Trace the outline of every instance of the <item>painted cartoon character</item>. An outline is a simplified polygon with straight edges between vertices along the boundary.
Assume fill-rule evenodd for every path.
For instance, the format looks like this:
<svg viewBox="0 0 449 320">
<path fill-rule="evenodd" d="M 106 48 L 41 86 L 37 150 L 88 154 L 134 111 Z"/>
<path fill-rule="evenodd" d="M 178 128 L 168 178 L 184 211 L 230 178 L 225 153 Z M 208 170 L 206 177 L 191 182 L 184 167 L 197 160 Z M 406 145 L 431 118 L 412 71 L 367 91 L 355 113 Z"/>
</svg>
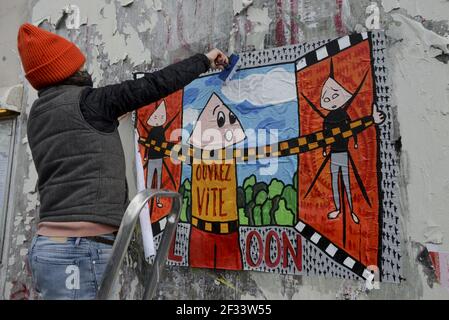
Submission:
<svg viewBox="0 0 449 320">
<path fill-rule="evenodd" d="M 326 130 L 310 133 L 306 135 L 264 146 L 235 148 L 236 145 L 246 139 L 246 135 L 238 118 L 214 92 L 202 111 L 188 140 L 189 148 L 184 148 L 183 144 L 157 140 L 154 144 L 148 140 L 143 143 L 146 148 L 159 150 L 169 154 L 172 160 L 191 163 L 192 167 L 191 178 L 191 228 L 189 240 L 189 266 L 197 267 L 238 270 L 242 270 L 242 256 L 239 241 L 239 229 L 237 199 L 237 165 L 256 159 L 261 159 L 285 157 L 304 153 L 328 146 L 358 134 L 375 124 L 381 124 L 384 120 L 384 114 L 373 105 L 372 114 L 347 123 L 337 132 L 333 130 Z"/>
<path fill-rule="evenodd" d="M 167 117 L 165 101 L 162 101 L 146 122 L 150 128 L 147 132 L 147 136 L 144 143 L 151 144 L 151 141 L 158 143 L 166 140 L 165 133 L 168 127 L 169 127 L 176 117 L 173 118 L 170 122 L 166 124 Z M 156 174 L 156 184 L 155 188 L 160 189 L 162 181 L 162 171 L 164 164 L 163 160 L 166 156 L 162 150 L 157 150 L 153 148 L 145 148 L 144 167 L 147 167 L 147 177 L 146 186 L 148 189 L 153 187 L 153 179 Z M 156 204 L 160 209 L 163 206 L 158 197 L 156 200 Z"/>
<path fill-rule="evenodd" d="M 239 241 L 237 195 L 236 160 L 232 159 L 194 161 L 192 165 L 192 225 L 190 239 L 189 265 L 194 267 L 242 270 L 242 262 Z M 246 136 L 240 122 L 234 114 L 217 95 L 213 94 L 202 111 L 188 141 L 193 148 L 206 150 L 210 153 L 226 148 L 231 148 L 236 144 L 246 139 Z"/>
<path fill-rule="evenodd" d="M 348 147 L 349 143 L 349 138 L 344 138 L 340 136 L 336 138 L 336 141 L 330 147 L 330 152 L 327 151 L 327 146 L 323 146 L 323 155 L 326 159 L 319 170 L 306 195 L 308 195 L 321 172 L 330 159 L 331 164 L 330 167 L 331 175 L 333 198 L 336 209 L 328 214 L 328 219 L 332 220 L 338 218 L 341 212 L 341 206 L 339 186 L 339 175 L 341 175 L 348 202 L 351 212 L 351 216 L 354 223 L 359 224 L 360 220 L 354 211 L 350 183 L 349 164 L 350 162 L 365 200 L 369 203 L 368 196 L 352 159 L 350 155 Z M 346 126 L 352 121 L 347 111 L 356 97 L 365 82 L 368 72 L 366 72 L 357 90 L 352 94 L 345 89 L 335 78 L 333 61 L 331 58 L 329 77 L 325 82 L 321 91 L 320 107 L 328 112 L 325 116 L 309 99 L 302 94 L 310 106 L 319 116 L 323 118 L 323 130 L 330 130 Z M 357 135 L 353 134 L 354 148 L 358 149 L 357 139 Z"/>
</svg>

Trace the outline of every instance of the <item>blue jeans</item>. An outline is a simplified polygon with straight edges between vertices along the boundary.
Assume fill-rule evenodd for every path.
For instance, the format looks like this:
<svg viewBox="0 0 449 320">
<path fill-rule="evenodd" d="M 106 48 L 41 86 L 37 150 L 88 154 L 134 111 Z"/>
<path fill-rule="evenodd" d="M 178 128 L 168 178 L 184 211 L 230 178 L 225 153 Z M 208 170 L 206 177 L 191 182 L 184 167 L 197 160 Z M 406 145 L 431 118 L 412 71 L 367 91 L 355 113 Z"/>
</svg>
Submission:
<svg viewBox="0 0 449 320">
<path fill-rule="evenodd" d="M 80 300 L 95 299 L 97 291 L 100 285 L 106 265 L 111 255 L 112 249 L 111 245 L 100 243 L 84 238 L 69 238 L 64 242 L 56 241 L 51 238 L 37 235 L 33 239 L 28 257 L 33 279 L 33 285 L 35 289 L 43 299 L 56 300 Z M 110 239 L 114 239 L 114 235 L 105 235 L 101 237 Z"/>
</svg>

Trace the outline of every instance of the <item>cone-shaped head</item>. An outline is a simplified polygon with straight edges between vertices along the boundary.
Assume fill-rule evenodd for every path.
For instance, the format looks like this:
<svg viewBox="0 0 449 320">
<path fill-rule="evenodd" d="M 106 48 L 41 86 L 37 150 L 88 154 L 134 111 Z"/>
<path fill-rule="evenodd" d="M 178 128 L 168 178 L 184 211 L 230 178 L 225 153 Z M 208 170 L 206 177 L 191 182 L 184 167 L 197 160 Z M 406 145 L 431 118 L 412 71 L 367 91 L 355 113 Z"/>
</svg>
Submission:
<svg viewBox="0 0 449 320">
<path fill-rule="evenodd" d="M 217 150 L 229 147 L 238 143 L 246 139 L 246 136 L 240 122 L 235 115 L 223 102 L 214 92 L 208 102 L 202 111 L 196 123 L 188 142 L 195 147 L 207 150 Z"/>
<path fill-rule="evenodd" d="M 344 106 L 350 99 L 352 95 L 335 80 L 331 77 L 329 77 L 323 86 L 321 93 L 321 106 L 322 108 L 330 111 L 338 109 Z"/>
<path fill-rule="evenodd" d="M 165 101 L 162 101 L 160 104 L 149 118 L 147 121 L 148 126 L 157 127 L 162 126 L 165 124 L 167 116 L 166 113 Z"/>
</svg>

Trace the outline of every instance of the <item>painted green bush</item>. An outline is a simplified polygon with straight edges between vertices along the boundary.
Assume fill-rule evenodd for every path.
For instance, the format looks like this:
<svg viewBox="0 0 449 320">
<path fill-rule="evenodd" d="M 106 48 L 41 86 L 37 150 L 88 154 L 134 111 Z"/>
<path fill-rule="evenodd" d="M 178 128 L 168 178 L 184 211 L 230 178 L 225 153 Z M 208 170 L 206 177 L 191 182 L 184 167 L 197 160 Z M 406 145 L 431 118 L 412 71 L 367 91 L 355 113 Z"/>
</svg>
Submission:
<svg viewBox="0 0 449 320">
<path fill-rule="evenodd" d="M 248 204 L 252 200 L 253 196 L 253 190 L 251 186 L 248 186 L 245 190 L 245 195 L 246 201 L 244 201 Z"/>
<path fill-rule="evenodd" d="M 255 204 L 256 203 L 258 205 L 263 205 L 267 199 L 268 197 L 268 195 L 266 191 L 262 190 L 256 194 Z"/>
<path fill-rule="evenodd" d="M 260 206 L 255 206 L 253 210 L 254 222 L 255 225 L 258 226 L 262 226 L 262 210 Z"/>
<path fill-rule="evenodd" d="M 256 176 L 252 175 L 244 180 L 243 185 L 238 187 L 237 192 L 237 201 L 239 224 L 243 226 L 264 226 L 271 225 L 294 226 L 297 220 L 297 175 L 295 172 L 289 185 L 275 178 L 268 184 L 262 181 L 258 182 Z M 181 214 L 181 222 L 189 222 L 191 219 L 191 182 L 186 178 L 178 191 L 183 195 L 183 204 Z"/>
<path fill-rule="evenodd" d="M 239 221 L 240 225 L 244 225 L 245 226 L 249 225 L 249 221 L 245 214 L 245 210 L 243 208 L 239 208 L 238 210 L 239 216 Z"/>
<path fill-rule="evenodd" d="M 273 199 L 275 196 L 283 194 L 282 193 L 282 191 L 284 187 L 284 183 L 281 181 L 275 178 L 270 183 L 268 187 L 269 192 L 268 193 L 270 199 Z"/>
<path fill-rule="evenodd" d="M 243 187 L 245 190 L 248 187 L 253 187 L 256 183 L 256 177 L 253 175 L 252 175 L 248 177 L 244 180 Z"/>
<path fill-rule="evenodd" d="M 285 200 L 281 199 L 279 203 L 279 206 L 275 213 L 276 224 L 278 225 L 287 226 L 293 226 L 295 217 L 293 213 L 288 209 L 286 207 Z"/>
<path fill-rule="evenodd" d="M 180 221 L 183 222 L 188 222 L 187 212 L 188 208 L 188 200 L 187 198 L 183 198 L 182 209 L 181 208 Z"/>
<path fill-rule="evenodd" d="M 271 213 L 272 209 L 272 201 L 270 200 L 268 200 L 263 204 L 262 209 L 262 219 L 263 225 L 271 225 L 272 223 Z"/>
<path fill-rule="evenodd" d="M 185 179 L 179 190 L 179 192 L 183 197 L 180 219 L 181 222 L 188 222 L 190 221 L 191 213 L 191 185 L 190 181 L 187 179 Z"/>
<path fill-rule="evenodd" d="M 282 192 L 282 196 L 281 197 L 285 200 L 285 204 L 286 208 L 290 210 L 292 213 L 297 211 L 297 193 L 295 189 L 294 189 L 292 185 L 288 185 L 286 186 L 285 186 Z"/>
</svg>

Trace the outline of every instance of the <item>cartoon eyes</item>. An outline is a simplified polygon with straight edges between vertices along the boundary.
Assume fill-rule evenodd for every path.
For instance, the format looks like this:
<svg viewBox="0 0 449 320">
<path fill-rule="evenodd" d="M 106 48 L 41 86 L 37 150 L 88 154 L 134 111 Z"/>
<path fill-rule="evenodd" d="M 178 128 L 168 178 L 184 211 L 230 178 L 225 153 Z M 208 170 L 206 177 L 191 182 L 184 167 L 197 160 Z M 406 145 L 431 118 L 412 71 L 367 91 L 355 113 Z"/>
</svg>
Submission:
<svg viewBox="0 0 449 320">
<path fill-rule="evenodd" d="M 217 115 L 217 124 L 219 128 L 223 127 L 224 126 L 226 121 L 226 117 L 224 113 L 221 110 Z M 230 112 L 229 115 L 229 120 L 230 124 L 234 124 L 237 120 L 237 118 L 233 112 Z"/>
<path fill-rule="evenodd" d="M 234 124 L 237 120 L 237 118 L 234 113 L 230 112 L 229 114 L 230 124 Z"/>
<path fill-rule="evenodd" d="M 225 116 L 223 112 L 221 110 L 217 115 L 217 124 L 219 128 L 223 127 L 225 123 Z"/>
<path fill-rule="evenodd" d="M 335 99 L 339 97 L 339 94 L 338 93 L 334 93 L 332 96 L 332 100 L 336 100 Z M 322 100 L 327 103 L 331 101 L 331 99 L 328 97 L 326 97 Z"/>
</svg>

